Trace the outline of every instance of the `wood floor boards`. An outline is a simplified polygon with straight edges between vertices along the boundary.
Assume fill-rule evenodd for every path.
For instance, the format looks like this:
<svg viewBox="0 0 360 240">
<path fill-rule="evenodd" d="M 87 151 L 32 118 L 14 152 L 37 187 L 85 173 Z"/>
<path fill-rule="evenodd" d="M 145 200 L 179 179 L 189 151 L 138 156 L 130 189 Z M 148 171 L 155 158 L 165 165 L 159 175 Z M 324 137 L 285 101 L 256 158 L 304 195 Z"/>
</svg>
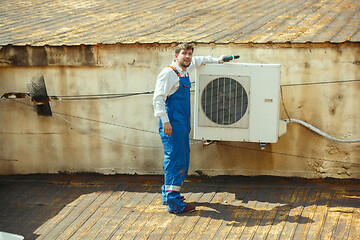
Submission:
<svg viewBox="0 0 360 240">
<path fill-rule="evenodd" d="M 207 239 L 357 239 L 360 234 L 360 180 L 314 180 L 268 177 L 228 177 L 206 178 L 190 178 L 183 184 L 183 193 L 188 203 L 194 203 L 198 209 L 193 213 L 175 215 L 167 212 L 167 207 L 161 204 L 161 194 L 162 176 L 114 176 L 92 175 L 29 175 L 25 176 L 0 176 L 0 231 L 23 235 L 27 239 Z"/>
</svg>

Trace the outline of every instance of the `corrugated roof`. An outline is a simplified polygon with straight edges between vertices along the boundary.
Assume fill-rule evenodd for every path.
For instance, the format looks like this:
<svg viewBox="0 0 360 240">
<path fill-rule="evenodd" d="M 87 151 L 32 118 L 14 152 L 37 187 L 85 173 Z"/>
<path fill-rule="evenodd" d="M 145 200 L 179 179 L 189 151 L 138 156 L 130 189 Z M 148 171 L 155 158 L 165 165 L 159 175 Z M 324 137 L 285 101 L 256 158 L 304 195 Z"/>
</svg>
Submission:
<svg viewBox="0 0 360 240">
<path fill-rule="evenodd" d="M 310 42 L 315 43 L 323 42 L 340 43 L 347 41 L 354 42 L 360 42 L 360 0 L 323 0 L 319 1 L 307 0 L 203 0 L 195 1 L 139 0 L 135 1 L 111 0 L 31 0 L 26 1 L 12 0 L 2 0 L 0 7 L 0 45 L 31 45 L 35 46 L 50 45 L 108 44 L 123 43 L 163 43 L 182 42 L 213 43 L 283 43 L 287 42 L 296 43 Z"/>
</svg>

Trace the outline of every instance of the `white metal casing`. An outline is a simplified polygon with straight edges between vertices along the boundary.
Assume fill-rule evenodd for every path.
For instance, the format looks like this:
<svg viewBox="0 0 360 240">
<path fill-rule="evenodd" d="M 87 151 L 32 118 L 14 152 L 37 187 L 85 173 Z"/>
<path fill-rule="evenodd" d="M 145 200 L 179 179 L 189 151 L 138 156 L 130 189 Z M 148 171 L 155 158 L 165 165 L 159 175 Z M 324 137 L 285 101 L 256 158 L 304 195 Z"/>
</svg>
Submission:
<svg viewBox="0 0 360 240">
<path fill-rule="evenodd" d="M 282 125 L 279 119 L 280 91 L 281 64 L 261 64 L 239 63 L 225 63 L 223 64 L 207 64 L 200 67 L 196 70 L 195 85 L 194 129 L 194 139 L 234 141 L 259 142 L 264 143 L 274 143 L 278 141 L 279 136 L 284 130 L 280 129 L 281 133 L 279 135 L 279 125 Z M 244 96 L 238 96 L 234 97 L 234 92 L 238 93 L 245 92 Z M 216 98 L 224 99 L 222 105 L 218 104 Z M 242 103 L 240 103 L 240 99 L 244 99 Z M 232 112 L 237 110 L 237 114 Z M 240 104 L 243 109 L 240 110 Z M 247 105 L 246 112 L 244 109 Z"/>
</svg>

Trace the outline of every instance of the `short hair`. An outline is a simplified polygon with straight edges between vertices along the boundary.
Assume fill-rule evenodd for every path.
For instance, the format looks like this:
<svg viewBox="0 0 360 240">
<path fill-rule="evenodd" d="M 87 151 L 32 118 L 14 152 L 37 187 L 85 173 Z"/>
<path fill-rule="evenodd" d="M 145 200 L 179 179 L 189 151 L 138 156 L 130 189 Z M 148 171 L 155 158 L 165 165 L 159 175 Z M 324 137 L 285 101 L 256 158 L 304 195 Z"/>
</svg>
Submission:
<svg viewBox="0 0 360 240">
<path fill-rule="evenodd" d="M 191 49 L 193 53 L 194 51 L 194 46 L 192 44 L 188 43 L 182 43 L 180 44 L 176 47 L 175 52 L 177 54 L 179 54 L 181 50 L 186 50 Z"/>
</svg>

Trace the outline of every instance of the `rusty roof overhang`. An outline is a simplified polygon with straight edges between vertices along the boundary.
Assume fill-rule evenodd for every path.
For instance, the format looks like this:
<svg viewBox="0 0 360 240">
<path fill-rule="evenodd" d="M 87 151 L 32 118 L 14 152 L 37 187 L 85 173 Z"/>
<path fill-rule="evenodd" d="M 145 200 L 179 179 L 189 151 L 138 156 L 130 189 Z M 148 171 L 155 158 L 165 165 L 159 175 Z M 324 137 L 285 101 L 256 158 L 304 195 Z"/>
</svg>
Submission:
<svg viewBox="0 0 360 240">
<path fill-rule="evenodd" d="M 64 46 L 111 44 L 132 44 L 136 43 L 149 44 L 157 43 L 164 44 L 184 42 L 224 44 L 241 44 L 326 43 L 360 42 L 360 0 L 325 0 L 320 2 L 316 1 L 268 0 L 263 1 L 257 0 L 212 0 L 181 2 L 177 1 L 155 0 L 150 2 L 142 0 L 131 2 L 127 1 L 79 0 L 75 2 L 68 0 L 48 2 L 44 0 L 34 1 L 26 1 L 4 0 L 0 7 L 1 18 L 0 25 L 0 45 L 26 46 Z"/>
</svg>

